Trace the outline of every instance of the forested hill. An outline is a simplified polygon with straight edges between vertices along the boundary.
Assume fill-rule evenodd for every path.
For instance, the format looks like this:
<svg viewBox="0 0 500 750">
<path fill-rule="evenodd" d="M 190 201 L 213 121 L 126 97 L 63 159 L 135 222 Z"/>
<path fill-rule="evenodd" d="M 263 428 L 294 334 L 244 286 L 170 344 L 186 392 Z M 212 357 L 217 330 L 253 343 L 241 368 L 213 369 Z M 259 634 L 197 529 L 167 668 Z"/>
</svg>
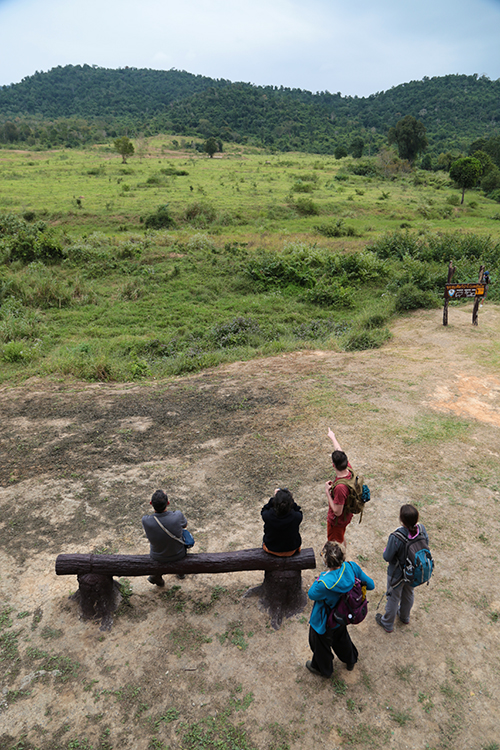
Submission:
<svg viewBox="0 0 500 750">
<path fill-rule="evenodd" d="M 75 117 L 90 118 L 94 117 L 113 118 L 129 117 L 142 120 L 149 115 L 161 113 L 174 101 L 187 98 L 210 87 L 215 88 L 226 85 L 231 85 L 231 81 L 221 81 L 176 70 L 164 71 L 131 68 L 107 69 L 89 65 L 56 67 L 46 73 L 38 72 L 16 84 L 0 87 L 0 117 L 12 117 L 28 115 L 51 119 Z"/>
<path fill-rule="evenodd" d="M 431 151 L 438 152 L 453 149 L 465 150 L 472 139 L 495 136 L 500 130 L 500 80 L 492 81 L 484 76 L 451 75 L 409 82 L 365 98 L 271 86 L 265 87 L 208 78 L 174 70 L 163 71 L 129 68 L 113 70 L 84 65 L 59 67 L 45 73 L 36 73 L 17 84 L 0 88 L 0 126 L 9 122 L 9 129 L 4 128 L 3 142 L 26 139 L 40 130 L 40 122 L 52 121 L 51 138 L 54 145 L 59 137 L 68 139 L 67 145 L 75 145 L 69 134 L 78 141 L 96 138 L 97 127 L 108 136 L 125 133 L 131 136 L 164 131 L 186 136 L 214 136 L 225 141 L 232 140 L 252 143 L 286 151 L 291 149 L 331 154 L 339 144 L 347 144 L 356 135 L 361 135 L 369 148 L 376 150 L 386 139 L 388 130 L 403 116 L 410 114 L 425 123 Z M 78 131 L 75 118 L 83 119 L 88 126 Z M 71 127 L 54 127 L 62 120 L 73 120 Z"/>
</svg>

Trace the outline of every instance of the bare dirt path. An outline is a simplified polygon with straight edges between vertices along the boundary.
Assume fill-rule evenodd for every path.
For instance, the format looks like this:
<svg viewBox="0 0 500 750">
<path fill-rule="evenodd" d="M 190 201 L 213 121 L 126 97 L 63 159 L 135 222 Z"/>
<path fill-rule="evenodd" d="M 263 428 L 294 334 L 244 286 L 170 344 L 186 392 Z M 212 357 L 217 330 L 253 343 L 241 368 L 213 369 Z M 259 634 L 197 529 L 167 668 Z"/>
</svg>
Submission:
<svg viewBox="0 0 500 750">
<path fill-rule="evenodd" d="M 1 595 L 0 642 L 3 673 L 0 712 L 0 750 L 201 748 L 287 750 L 340 747 L 481 750 L 500 742 L 496 713 L 500 704 L 500 608 L 498 555 L 500 482 L 500 373 L 497 363 L 500 308 L 486 305 L 474 330 L 469 307 L 451 310 L 449 328 L 442 327 L 440 311 L 418 313 L 398 322 L 384 349 L 359 353 L 305 352 L 245 363 L 173 381 L 140 385 L 95 385 L 35 382 L 19 388 L 0 388 L 0 589 Z M 354 522 L 348 530 L 348 553 L 377 581 L 367 620 L 352 631 L 361 659 L 351 674 L 338 663 L 332 681 L 316 678 L 305 670 L 309 608 L 274 632 L 254 599 L 241 600 L 242 592 L 261 581 L 261 572 L 170 579 L 162 593 L 142 579 L 131 579 L 132 596 L 121 608 L 109 633 L 78 619 L 76 605 L 67 599 L 77 580 L 54 576 L 54 560 L 60 552 L 113 551 L 147 553 L 140 522 L 154 488 L 165 487 L 174 506 L 186 513 L 200 552 L 253 547 L 261 543 L 260 509 L 277 485 L 290 487 L 304 512 L 303 545 L 315 547 L 317 559 L 326 535 L 326 507 L 323 484 L 329 475 L 328 426 L 333 426 L 353 465 L 367 477 L 373 495 L 361 525 Z M 430 586 L 418 590 L 411 625 L 386 636 L 373 620 L 385 588 L 385 566 L 381 557 L 388 533 L 397 526 L 398 508 L 404 501 L 417 504 L 431 538 L 437 568 Z M 305 588 L 314 580 L 314 570 L 303 573 Z"/>
</svg>

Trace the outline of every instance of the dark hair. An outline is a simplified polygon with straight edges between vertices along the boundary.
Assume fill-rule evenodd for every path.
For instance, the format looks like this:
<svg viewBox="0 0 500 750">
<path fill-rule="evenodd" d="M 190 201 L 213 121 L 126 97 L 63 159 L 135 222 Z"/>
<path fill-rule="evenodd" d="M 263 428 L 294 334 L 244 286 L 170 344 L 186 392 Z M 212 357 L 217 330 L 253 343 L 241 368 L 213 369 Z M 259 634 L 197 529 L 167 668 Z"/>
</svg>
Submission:
<svg viewBox="0 0 500 750">
<path fill-rule="evenodd" d="M 276 513 L 279 518 L 286 516 L 290 511 L 294 502 L 293 497 L 291 493 L 288 489 L 279 489 L 274 496 L 273 501 L 273 507 Z"/>
<path fill-rule="evenodd" d="M 329 569 L 338 569 L 345 560 L 345 553 L 342 547 L 336 542 L 327 541 L 324 546 L 322 552 L 325 556 L 325 563 Z"/>
<path fill-rule="evenodd" d="M 406 504 L 401 506 L 400 513 L 400 520 L 403 525 L 409 530 L 412 535 L 417 532 L 417 526 L 419 515 L 417 508 L 410 504 Z"/>
<path fill-rule="evenodd" d="M 168 497 L 166 493 L 162 490 L 156 490 L 152 496 L 151 503 L 153 507 L 156 512 L 163 512 L 166 508 L 168 504 Z"/>
<path fill-rule="evenodd" d="M 332 454 L 332 461 L 334 466 L 338 471 L 342 471 L 346 469 L 348 465 L 348 460 L 347 456 L 344 451 L 336 450 Z"/>
</svg>

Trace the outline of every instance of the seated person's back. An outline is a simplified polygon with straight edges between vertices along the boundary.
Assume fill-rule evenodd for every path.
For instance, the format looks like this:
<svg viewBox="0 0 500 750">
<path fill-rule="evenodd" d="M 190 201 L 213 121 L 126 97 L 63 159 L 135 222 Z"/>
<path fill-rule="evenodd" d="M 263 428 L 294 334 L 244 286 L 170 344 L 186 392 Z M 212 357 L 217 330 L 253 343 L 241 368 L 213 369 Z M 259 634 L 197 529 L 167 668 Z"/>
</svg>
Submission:
<svg viewBox="0 0 500 750">
<path fill-rule="evenodd" d="M 301 539 L 299 528 L 303 516 L 300 508 L 295 502 L 292 495 L 288 489 L 279 489 L 275 490 L 274 495 L 262 509 L 261 513 L 264 523 L 263 549 L 267 552 L 280 556 L 290 556 L 301 549 Z"/>
<path fill-rule="evenodd" d="M 154 514 L 142 516 L 142 524 L 150 545 L 150 556 L 153 560 L 161 562 L 172 562 L 183 558 L 186 553 L 186 546 L 181 542 L 183 529 L 187 526 L 187 520 L 181 511 L 167 511 L 168 499 L 163 490 L 158 490 L 153 495 L 151 504 L 155 510 Z"/>
</svg>

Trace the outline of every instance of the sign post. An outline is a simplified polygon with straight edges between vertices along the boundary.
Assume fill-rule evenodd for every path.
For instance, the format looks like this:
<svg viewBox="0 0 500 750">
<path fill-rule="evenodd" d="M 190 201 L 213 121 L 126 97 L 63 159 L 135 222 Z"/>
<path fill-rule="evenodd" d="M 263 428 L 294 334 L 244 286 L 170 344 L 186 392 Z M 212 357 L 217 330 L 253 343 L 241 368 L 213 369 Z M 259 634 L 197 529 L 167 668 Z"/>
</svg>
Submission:
<svg viewBox="0 0 500 750">
<path fill-rule="evenodd" d="M 472 283 L 452 284 L 451 279 L 455 270 L 450 260 L 448 275 L 448 283 L 445 284 L 445 300 L 443 314 L 443 325 L 448 325 L 448 305 L 450 300 L 454 300 L 466 298 L 475 298 L 472 316 L 472 324 L 478 326 L 478 312 L 480 303 L 484 300 L 488 287 L 489 277 L 485 270 L 484 266 L 480 267 L 478 282 Z"/>
</svg>

